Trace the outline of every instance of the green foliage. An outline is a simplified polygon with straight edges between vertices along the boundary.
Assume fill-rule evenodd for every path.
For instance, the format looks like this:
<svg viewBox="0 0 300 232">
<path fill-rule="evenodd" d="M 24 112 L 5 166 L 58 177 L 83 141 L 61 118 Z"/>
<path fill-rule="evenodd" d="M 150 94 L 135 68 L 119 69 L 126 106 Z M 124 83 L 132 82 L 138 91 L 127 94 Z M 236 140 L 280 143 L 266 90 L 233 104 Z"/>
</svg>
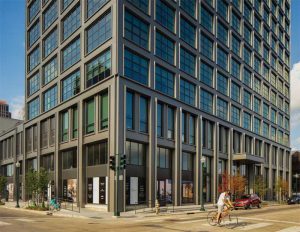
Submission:
<svg viewBox="0 0 300 232">
<path fill-rule="evenodd" d="M 265 181 L 264 183 L 264 179 L 262 175 L 257 175 L 255 176 L 254 187 L 254 192 L 258 194 L 261 198 L 263 198 L 267 190 L 267 187 Z"/>
<path fill-rule="evenodd" d="M 7 183 L 7 178 L 3 176 L 0 176 L 0 201 L 2 197 L 2 193 L 4 192 L 4 189 Z"/>
</svg>

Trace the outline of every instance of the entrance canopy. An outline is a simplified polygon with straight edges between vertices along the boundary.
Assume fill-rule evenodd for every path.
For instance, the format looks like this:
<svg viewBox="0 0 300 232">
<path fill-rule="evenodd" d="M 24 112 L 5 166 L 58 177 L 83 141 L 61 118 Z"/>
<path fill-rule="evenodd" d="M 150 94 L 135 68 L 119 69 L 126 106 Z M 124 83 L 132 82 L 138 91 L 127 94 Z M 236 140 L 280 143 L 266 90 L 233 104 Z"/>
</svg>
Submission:
<svg viewBox="0 0 300 232">
<path fill-rule="evenodd" d="M 249 154 L 243 153 L 235 153 L 237 154 L 233 154 L 233 161 L 240 161 L 246 164 L 260 164 L 264 163 L 264 158 L 262 157 Z"/>
</svg>

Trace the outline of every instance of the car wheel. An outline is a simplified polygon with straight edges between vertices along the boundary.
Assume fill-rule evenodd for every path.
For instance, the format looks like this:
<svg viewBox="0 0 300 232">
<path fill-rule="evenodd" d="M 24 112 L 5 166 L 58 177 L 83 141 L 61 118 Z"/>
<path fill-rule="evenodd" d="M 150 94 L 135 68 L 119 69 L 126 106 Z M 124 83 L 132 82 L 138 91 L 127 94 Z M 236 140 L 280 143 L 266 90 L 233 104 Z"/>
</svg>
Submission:
<svg viewBox="0 0 300 232">
<path fill-rule="evenodd" d="M 249 206 L 245 205 L 244 208 L 246 210 L 247 210 Z"/>
</svg>

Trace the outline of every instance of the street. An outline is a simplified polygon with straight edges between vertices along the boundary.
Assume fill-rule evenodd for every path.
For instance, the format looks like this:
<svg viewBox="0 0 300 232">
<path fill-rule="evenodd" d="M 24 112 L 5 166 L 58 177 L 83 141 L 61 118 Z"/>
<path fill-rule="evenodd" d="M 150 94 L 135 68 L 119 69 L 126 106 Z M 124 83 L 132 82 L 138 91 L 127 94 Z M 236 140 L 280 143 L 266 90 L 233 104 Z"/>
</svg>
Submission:
<svg viewBox="0 0 300 232">
<path fill-rule="evenodd" d="M 260 231 L 269 232 L 273 231 L 282 232 L 300 232 L 300 209 L 299 205 L 294 205 L 290 206 L 286 206 L 268 207 L 260 209 L 240 210 L 231 212 L 239 217 L 239 225 L 233 229 L 228 229 L 221 226 L 210 226 L 207 222 L 206 217 L 207 213 L 174 215 L 143 217 L 143 215 L 117 218 L 102 218 L 88 219 L 70 218 L 42 215 L 29 212 L 19 211 L 15 209 L 7 209 L 0 206 L 0 232 L 16 232 L 20 231 L 24 232 L 41 231 L 61 232 L 62 231 L 74 232 L 93 231 L 145 231 L 208 231 Z"/>
</svg>

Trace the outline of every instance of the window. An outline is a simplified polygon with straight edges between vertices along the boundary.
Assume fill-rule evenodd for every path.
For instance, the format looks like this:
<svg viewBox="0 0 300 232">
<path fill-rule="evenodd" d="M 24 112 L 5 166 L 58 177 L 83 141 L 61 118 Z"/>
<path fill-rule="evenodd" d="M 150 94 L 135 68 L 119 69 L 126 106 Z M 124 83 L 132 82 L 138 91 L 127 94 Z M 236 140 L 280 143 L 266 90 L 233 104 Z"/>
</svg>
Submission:
<svg viewBox="0 0 300 232">
<path fill-rule="evenodd" d="M 174 128 L 175 126 L 174 121 L 175 123 L 174 117 L 174 113 L 175 115 L 174 109 L 170 107 L 168 107 L 168 111 L 167 115 L 168 119 L 168 135 L 167 133 L 168 139 L 174 139 L 174 132 L 175 128 Z"/>
<path fill-rule="evenodd" d="M 126 141 L 126 157 L 127 161 L 126 161 L 129 165 L 133 165 L 144 166 L 146 162 L 146 147 L 144 144 L 132 142 L 133 141 Z"/>
<path fill-rule="evenodd" d="M 272 104 L 276 106 L 276 92 L 272 91 L 271 90 L 271 95 L 270 99 L 272 103 Z"/>
<path fill-rule="evenodd" d="M 156 65 L 155 74 L 155 89 L 164 93 L 171 96 L 174 96 L 174 74 L 166 69 L 158 65 Z"/>
<path fill-rule="evenodd" d="M 261 31 L 261 22 L 257 17 L 255 14 L 254 21 L 254 27 L 256 31 L 260 33 Z"/>
<path fill-rule="evenodd" d="M 264 27 L 263 32 L 263 37 L 266 42 L 269 43 L 269 38 L 270 38 L 269 34 L 269 30 L 268 29 Z"/>
<path fill-rule="evenodd" d="M 228 78 L 220 73 L 218 73 L 217 76 L 217 90 L 225 95 L 228 95 Z"/>
<path fill-rule="evenodd" d="M 263 135 L 264 137 L 269 138 L 269 125 L 267 123 L 263 122 Z"/>
<path fill-rule="evenodd" d="M 264 118 L 269 119 L 269 104 L 268 106 L 265 102 L 263 105 L 263 114 Z"/>
<path fill-rule="evenodd" d="M 261 103 L 260 99 L 259 99 L 256 97 L 254 97 L 254 105 L 253 109 L 256 113 L 260 114 Z"/>
<path fill-rule="evenodd" d="M 159 137 L 163 137 L 163 105 L 159 103 L 157 105 L 157 136 Z"/>
<path fill-rule="evenodd" d="M 275 129 L 272 125 L 271 128 L 271 139 L 275 141 L 276 139 L 276 127 Z"/>
<path fill-rule="evenodd" d="M 236 82 L 231 82 L 231 98 L 235 101 L 240 102 L 240 86 L 235 83 Z"/>
<path fill-rule="evenodd" d="M 68 99 L 77 94 L 80 92 L 80 70 L 79 70 L 65 78 L 62 82 L 62 101 L 68 100 Z"/>
<path fill-rule="evenodd" d="M 125 66 L 124 70 L 125 76 L 129 77 L 129 78 L 139 82 L 146 85 L 148 84 L 148 60 L 132 52 L 128 49 L 125 49 L 124 66 Z"/>
<path fill-rule="evenodd" d="M 40 89 L 40 77 L 39 73 L 37 73 L 29 79 L 28 84 L 28 96 L 29 96 L 36 92 Z"/>
<path fill-rule="evenodd" d="M 29 72 L 33 70 L 40 62 L 40 52 L 39 47 L 35 48 L 29 55 L 28 66 L 28 70 Z"/>
<path fill-rule="evenodd" d="M 245 41 L 249 43 L 251 45 L 252 44 L 252 40 L 251 29 L 249 28 L 245 25 L 244 26 L 244 35 Z"/>
<path fill-rule="evenodd" d="M 149 25 L 128 11 L 126 11 L 125 14 L 125 38 L 129 40 L 146 49 L 148 49 L 149 33 Z"/>
<path fill-rule="evenodd" d="M 55 30 L 50 33 L 46 38 L 44 41 L 43 52 L 44 57 L 47 57 L 50 53 L 56 49 L 58 45 L 57 30 L 56 28 Z"/>
<path fill-rule="evenodd" d="M 148 14 L 148 3 L 149 5 L 148 1 L 150 0 L 127 0 L 130 2 L 139 9 L 145 13 Z"/>
<path fill-rule="evenodd" d="M 245 17 L 248 21 L 249 22 L 251 23 L 252 19 L 252 11 L 251 7 L 247 4 L 245 2 L 244 7 L 244 15 Z"/>
<path fill-rule="evenodd" d="M 240 125 L 240 109 L 232 105 L 231 108 L 231 122 L 237 125 Z"/>
<path fill-rule="evenodd" d="M 28 104 L 28 119 L 30 120 L 38 116 L 39 114 L 40 106 L 40 102 L 38 97 L 36 98 L 30 102 Z"/>
<path fill-rule="evenodd" d="M 213 32 L 213 14 L 208 11 L 207 9 L 202 6 L 201 9 L 201 25 L 206 29 L 211 32 Z"/>
<path fill-rule="evenodd" d="M 108 92 L 105 92 L 100 95 L 100 127 L 101 130 L 108 128 L 108 117 L 109 119 L 108 112 L 109 112 L 108 105 Z"/>
<path fill-rule="evenodd" d="M 103 7 L 106 2 L 108 2 L 108 0 L 87 0 L 87 18 L 89 18 L 97 12 L 95 11 L 97 11 Z"/>
<path fill-rule="evenodd" d="M 156 19 L 160 24 L 168 29 L 173 32 L 174 30 L 175 14 L 175 10 L 170 7 L 162 0 L 157 0 L 156 3 Z"/>
<path fill-rule="evenodd" d="M 261 72 L 261 63 L 260 59 L 255 56 L 254 57 L 254 70 L 258 73 L 260 74 Z"/>
<path fill-rule="evenodd" d="M 182 118 L 181 122 L 182 128 L 182 141 L 183 143 L 187 143 L 187 138 L 186 133 L 188 121 L 187 123 L 187 114 L 186 112 L 182 112 Z"/>
<path fill-rule="evenodd" d="M 244 62 L 250 66 L 252 66 L 252 63 L 251 52 L 248 48 L 244 47 Z"/>
<path fill-rule="evenodd" d="M 64 10 L 74 1 L 72 0 L 63 0 L 62 3 L 62 9 Z M 47 0 L 44 2 L 49 1 Z"/>
<path fill-rule="evenodd" d="M 102 142 L 93 144 L 90 144 L 86 146 L 87 161 L 87 165 L 90 166 L 94 166 L 98 165 L 107 164 L 108 156 L 108 148 L 107 141 Z"/>
<path fill-rule="evenodd" d="M 277 114 L 275 109 L 271 108 L 271 121 L 276 124 L 276 118 Z"/>
<path fill-rule="evenodd" d="M 220 98 L 218 98 L 217 101 L 217 116 L 225 120 L 227 120 L 228 114 L 228 104 L 227 102 Z"/>
<path fill-rule="evenodd" d="M 226 45 L 228 44 L 228 30 L 222 23 L 218 22 L 217 27 L 217 37 L 220 41 Z"/>
<path fill-rule="evenodd" d="M 202 54 L 208 58 L 212 60 L 213 60 L 213 41 L 203 34 L 201 34 L 201 54 Z"/>
<path fill-rule="evenodd" d="M 222 49 L 218 47 L 217 54 L 217 64 L 221 67 L 226 70 L 228 69 L 228 54 Z"/>
<path fill-rule="evenodd" d="M 193 171 L 193 165 L 194 161 L 193 160 L 193 154 L 184 152 L 182 152 L 182 170 L 185 171 Z"/>
<path fill-rule="evenodd" d="M 72 111 L 73 115 L 72 120 L 72 137 L 73 139 L 78 137 L 78 111 L 77 107 L 73 107 Z"/>
<path fill-rule="evenodd" d="M 261 54 L 261 43 L 260 39 L 256 36 L 254 36 L 254 49 L 255 49 L 257 53 Z"/>
<path fill-rule="evenodd" d="M 157 167 L 160 168 L 170 168 L 172 164 L 172 157 L 171 150 L 169 149 L 164 148 L 160 147 L 157 147 Z"/>
<path fill-rule="evenodd" d="M 195 145 L 195 117 L 191 115 L 189 117 L 189 144 L 194 145 Z"/>
<path fill-rule="evenodd" d="M 245 125 L 243 125 L 245 129 L 251 130 L 251 115 L 249 113 L 245 112 L 244 111 L 243 124 Z"/>
<path fill-rule="evenodd" d="M 127 92 L 126 95 L 126 128 L 129 129 L 134 129 L 134 116 L 133 118 L 134 112 L 134 97 L 133 93 L 129 92 Z"/>
<path fill-rule="evenodd" d="M 95 122 L 95 108 L 94 99 L 89 99 L 85 104 L 85 133 L 87 134 L 92 133 L 94 132 Z"/>
<path fill-rule="evenodd" d="M 247 92 L 249 91 L 244 90 L 244 106 L 245 106 L 250 109 L 251 109 L 251 93 Z"/>
<path fill-rule="evenodd" d="M 212 94 L 207 91 L 203 89 L 201 89 L 200 104 L 200 109 L 206 112 L 213 114 L 213 94 Z"/>
<path fill-rule="evenodd" d="M 55 86 L 51 88 L 44 93 L 43 94 L 44 103 L 43 106 L 43 110 L 44 112 L 49 110 L 51 109 L 57 105 L 57 87 L 55 84 Z"/>
<path fill-rule="evenodd" d="M 43 29 L 45 30 L 53 24 L 53 23 L 57 18 L 58 17 L 57 0 L 56 0 L 54 1 L 53 1 L 46 11 L 43 14 Z"/>
<path fill-rule="evenodd" d="M 99 56 L 95 58 L 91 61 L 86 64 L 86 86 L 87 88 L 110 76 L 111 74 L 111 50 L 109 49 L 99 54 Z"/>
<path fill-rule="evenodd" d="M 217 10 L 220 16 L 224 17 L 227 21 L 228 15 L 228 4 L 223 0 L 218 0 L 217 3 Z"/>
<path fill-rule="evenodd" d="M 232 50 L 236 55 L 240 56 L 240 40 L 238 39 L 233 35 L 231 36 L 232 38 Z"/>
<path fill-rule="evenodd" d="M 235 78 L 240 79 L 240 63 L 238 62 L 233 58 L 231 60 L 231 72 L 232 76 L 237 77 Z"/>
<path fill-rule="evenodd" d="M 186 12 L 190 15 L 194 17 L 195 16 L 195 12 L 196 2 L 195 0 L 180 0 L 180 7 Z"/>
<path fill-rule="evenodd" d="M 40 10 L 40 0 L 35 0 L 34 2 L 33 0 L 29 7 L 29 13 L 28 11 L 29 17 L 29 23 L 33 21 L 33 20 Z"/>
<path fill-rule="evenodd" d="M 232 13 L 231 22 L 231 26 L 238 32 L 240 33 L 240 19 L 233 11 Z"/>
<path fill-rule="evenodd" d="M 69 68 L 80 60 L 81 53 L 80 42 L 80 38 L 77 39 L 69 44 L 69 45 L 62 50 L 62 71 L 64 71 Z"/>
<path fill-rule="evenodd" d="M 264 84 L 263 87 L 263 97 L 267 99 L 268 101 L 269 97 L 269 87 L 268 86 Z"/>
<path fill-rule="evenodd" d="M 147 98 L 143 97 L 140 97 L 140 122 L 139 124 L 140 128 L 139 128 L 141 132 L 143 132 L 147 133 L 148 131 L 148 102 Z"/>
<path fill-rule="evenodd" d="M 43 68 L 43 85 L 45 85 L 58 76 L 58 75 L 57 58 L 58 57 L 55 57 L 46 64 Z"/>
<path fill-rule="evenodd" d="M 63 151 L 62 152 L 63 167 L 64 171 L 66 169 L 70 169 L 77 168 L 77 150 L 75 149 L 71 149 L 73 150 Z"/>
<path fill-rule="evenodd" d="M 40 24 L 38 20 L 30 29 L 28 33 L 29 47 L 30 47 L 37 41 L 40 36 Z"/>
<path fill-rule="evenodd" d="M 62 113 L 61 118 L 62 121 L 61 126 L 62 130 L 61 128 L 61 141 L 63 142 L 68 141 L 69 137 L 69 113 L 70 112 L 66 111 Z"/>
<path fill-rule="evenodd" d="M 251 82 L 252 76 L 251 78 L 251 73 L 248 69 L 244 68 L 244 76 L 243 80 L 244 84 L 251 88 L 252 84 L 251 86 L 252 80 Z"/>
<path fill-rule="evenodd" d="M 66 16 L 62 21 L 62 36 L 63 40 L 67 39 L 69 36 L 79 28 L 81 24 L 80 15 L 80 6 L 79 4 L 76 8 L 71 11 L 71 13 Z"/>
<path fill-rule="evenodd" d="M 155 53 L 157 56 L 171 64 L 174 64 L 174 60 L 175 46 L 174 41 L 173 41 L 161 33 L 157 31 L 156 34 L 156 48 Z"/>
<path fill-rule="evenodd" d="M 191 75 L 191 76 L 195 76 L 195 69 L 196 59 L 195 55 L 191 53 L 182 47 L 180 49 L 180 69 L 185 72 Z"/>
<path fill-rule="evenodd" d="M 195 85 L 183 79 L 180 79 L 180 100 L 186 103 L 191 105 L 195 105 Z"/>
<path fill-rule="evenodd" d="M 205 62 L 201 62 L 200 67 L 200 81 L 206 84 L 207 85 L 212 87 L 213 85 L 213 67 L 212 67 L 206 63 Z"/>
<path fill-rule="evenodd" d="M 194 25 L 193 25 L 189 22 L 183 17 L 181 15 L 180 20 L 180 38 L 184 40 L 187 43 L 193 47 L 195 47 L 195 45 L 196 29 Z"/>
<path fill-rule="evenodd" d="M 54 171 L 54 154 L 49 154 L 51 155 L 44 155 L 40 156 L 40 167 L 45 169 L 45 170 L 49 172 L 50 171 Z"/>
<path fill-rule="evenodd" d="M 107 13 L 106 13 L 94 22 L 92 26 L 88 28 L 86 32 L 87 46 L 87 53 L 90 53 L 106 41 L 112 37 L 112 29 L 111 16 L 111 12 Z"/>
<path fill-rule="evenodd" d="M 254 117 L 253 131 L 258 134 L 260 134 L 260 130 L 261 124 L 260 120 L 258 118 Z"/>
<path fill-rule="evenodd" d="M 269 81 L 269 68 L 264 65 L 263 68 L 263 77 L 267 80 Z"/>
<path fill-rule="evenodd" d="M 254 79 L 254 91 L 255 91 L 260 94 L 261 90 L 261 82 L 256 76 Z"/>
</svg>

